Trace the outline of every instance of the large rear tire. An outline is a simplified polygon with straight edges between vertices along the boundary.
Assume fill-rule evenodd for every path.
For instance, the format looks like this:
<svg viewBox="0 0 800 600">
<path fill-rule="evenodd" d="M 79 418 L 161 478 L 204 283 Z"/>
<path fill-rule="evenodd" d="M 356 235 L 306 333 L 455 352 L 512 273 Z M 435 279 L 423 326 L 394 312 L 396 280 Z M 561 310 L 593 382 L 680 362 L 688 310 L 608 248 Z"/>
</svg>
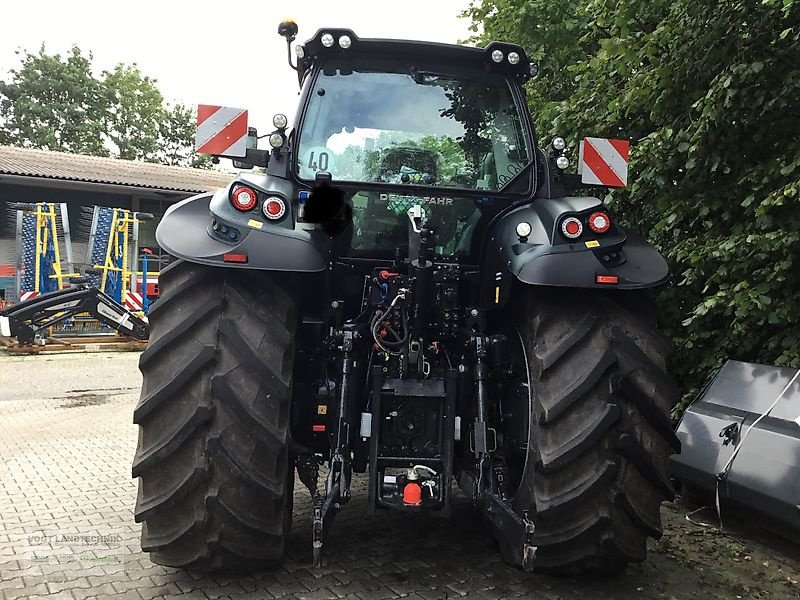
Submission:
<svg viewBox="0 0 800 600">
<path fill-rule="evenodd" d="M 647 301 L 630 302 L 635 293 L 607 293 L 527 287 L 517 317 L 517 327 L 528 358 L 531 396 L 528 455 L 512 505 L 519 514 L 526 512 L 534 522 L 535 570 L 568 573 L 587 571 L 610 573 L 622 570 L 627 563 L 645 560 L 647 536 L 658 538 L 662 533 L 660 510 L 661 502 L 675 495 L 667 473 L 669 456 L 681 448 L 668 415 L 679 397 L 676 386 L 664 370 L 670 344 L 656 329 Z"/>
<path fill-rule="evenodd" d="M 160 273 L 161 297 L 150 310 L 151 337 L 139 363 L 143 376 L 142 394 L 133 419 L 141 427 L 131 475 L 140 478 L 135 520 L 143 523 L 141 545 L 156 564 L 205 570 L 259 568 L 281 561 L 290 525 L 293 475 L 288 449 L 291 379 L 294 356 L 295 306 L 286 279 L 257 272 L 212 268 L 177 260 Z"/>
</svg>

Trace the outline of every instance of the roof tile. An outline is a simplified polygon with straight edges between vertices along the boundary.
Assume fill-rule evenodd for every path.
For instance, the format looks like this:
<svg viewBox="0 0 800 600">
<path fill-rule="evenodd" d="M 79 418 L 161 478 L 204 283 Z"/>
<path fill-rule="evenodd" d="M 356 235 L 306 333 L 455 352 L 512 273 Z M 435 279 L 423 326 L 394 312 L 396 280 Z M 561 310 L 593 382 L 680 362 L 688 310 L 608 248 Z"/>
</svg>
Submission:
<svg viewBox="0 0 800 600">
<path fill-rule="evenodd" d="M 234 178 L 234 174 L 220 171 L 168 166 L 137 161 L 98 157 L 60 152 L 14 147 L 0 145 L 0 175 L 15 175 L 119 185 L 131 187 L 170 190 L 197 193 L 214 190 L 225 186 Z"/>
</svg>

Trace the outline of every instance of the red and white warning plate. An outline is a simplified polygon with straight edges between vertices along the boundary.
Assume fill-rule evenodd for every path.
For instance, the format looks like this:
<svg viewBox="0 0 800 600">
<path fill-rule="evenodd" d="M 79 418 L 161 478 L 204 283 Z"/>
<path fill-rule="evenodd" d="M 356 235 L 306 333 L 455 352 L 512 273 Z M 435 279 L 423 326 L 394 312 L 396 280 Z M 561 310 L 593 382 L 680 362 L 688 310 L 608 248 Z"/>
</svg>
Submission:
<svg viewBox="0 0 800 600">
<path fill-rule="evenodd" d="M 141 311 L 143 306 L 143 300 L 142 295 L 136 292 L 127 291 L 126 293 L 125 300 L 124 304 L 127 309 L 131 311 Z"/>
<path fill-rule="evenodd" d="M 236 108 L 208 105 L 198 105 L 197 122 L 197 128 L 195 140 L 195 148 L 198 153 L 223 156 L 242 157 L 246 155 L 248 124 L 248 117 L 247 110 Z"/>
<path fill-rule="evenodd" d="M 20 293 L 20 302 L 22 302 L 38 297 L 41 293 L 34 291 L 24 291 Z"/>
<path fill-rule="evenodd" d="M 627 178 L 629 147 L 629 142 L 625 140 L 587 137 L 580 143 L 578 172 L 581 176 L 582 183 L 593 185 L 599 185 L 611 187 L 623 187 L 627 185 Z"/>
</svg>

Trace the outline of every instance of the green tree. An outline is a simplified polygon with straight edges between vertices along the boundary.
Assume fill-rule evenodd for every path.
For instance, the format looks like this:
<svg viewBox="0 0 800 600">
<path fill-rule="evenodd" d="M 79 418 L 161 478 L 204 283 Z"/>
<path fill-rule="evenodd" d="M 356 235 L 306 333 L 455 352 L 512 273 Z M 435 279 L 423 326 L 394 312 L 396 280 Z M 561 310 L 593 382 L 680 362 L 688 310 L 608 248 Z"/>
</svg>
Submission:
<svg viewBox="0 0 800 600">
<path fill-rule="evenodd" d="M 163 97 L 154 80 L 142 74 L 137 65 L 128 66 L 119 63 L 112 71 L 103 71 L 102 85 L 106 98 L 106 110 L 104 115 L 105 133 L 116 148 L 115 157 L 131 160 L 147 160 L 153 162 L 158 151 L 160 126 L 167 118 Z"/>
<path fill-rule="evenodd" d="M 48 55 L 43 46 L 37 54 L 23 53 L 19 68 L 11 70 L 9 81 L 0 81 L 0 143 L 52 150 L 106 156 L 110 153 L 103 143 L 103 116 L 106 112 L 106 97 L 102 83 L 93 77 L 91 69 L 92 56 L 84 56 L 79 48 L 73 47 L 65 58 L 58 54 Z"/>
<path fill-rule="evenodd" d="M 26 147 L 163 163 L 173 165 L 211 168 L 210 159 L 195 154 L 193 148 L 196 127 L 194 111 L 182 104 L 167 105 L 154 80 L 143 74 L 137 66 L 120 64 L 110 71 L 104 71 L 99 78 L 92 74 L 92 55 L 85 56 L 78 47 L 73 47 L 67 55 L 48 54 L 43 47 L 36 54 L 22 52 L 20 67 L 12 70 L 6 81 L 0 81 L 0 143 Z"/>
<path fill-rule="evenodd" d="M 800 141 L 800 5 L 794 0 L 533 0 L 488 0 L 474 3 L 465 12 L 473 21 L 478 40 L 504 39 L 521 43 L 539 64 L 541 76 L 529 84 L 529 101 L 541 137 L 563 134 L 574 149 L 586 134 L 631 139 L 630 188 L 610 193 L 606 199 L 626 225 L 645 234 L 667 256 L 673 271 L 673 283 L 658 294 L 661 318 L 676 347 L 674 371 L 690 399 L 725 358 L 800 366 Z"/>
<path fill-rule="evenodd" d="M 177 103 L 166 107 L 165 116 L 159 124 L 159 136 L 157 158 L 157 162 L 168 165 L 209 169 L 212 168 L 211 158 L 206 155 L 197 154 L 194 150 L 193 144 L 196 131 L 196 108 Z"/>
</svg>

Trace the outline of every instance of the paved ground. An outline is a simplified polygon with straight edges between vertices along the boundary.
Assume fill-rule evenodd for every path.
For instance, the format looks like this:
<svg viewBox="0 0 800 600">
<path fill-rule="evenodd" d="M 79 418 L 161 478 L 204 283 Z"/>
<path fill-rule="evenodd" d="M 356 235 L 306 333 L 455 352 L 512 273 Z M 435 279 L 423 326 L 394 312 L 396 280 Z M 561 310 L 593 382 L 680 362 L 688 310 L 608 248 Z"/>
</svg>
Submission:
<svg viewBox="0 0 800 600">
<path fill-rule="evenodd" d="M 648 562 L 630 567 L 626 575 L 612 580 L 574 580 L 527 575 L 502 564 L 486 531 L 464 500 L 457 502 L 452 521 L 430 518 L 407 519 L 396 513 L 366 518 L 363 494 L 341 513 L 332 531 L 327 565 L 321 570 L 310 569 L 309 504 L 305 490 L 296 491 L 294 524 L 287 563 L 276 571 L 228 577 L 210 577 L 153 565 L 138 547 L 139 527 L 132 521 L 137 483 L 129 478 L 137 432 L 130 419 L 139 391 L 138 354 L 58 354 L 25 358 L 0 355 L 0 597 L 61 599 L 178 597 L 185 598 L 272 598 L 372 600 L 407 597 L 416 599 L 473 598 L 591 599 L 800 598 L 800 566 L 793 547 L 765 546 L 749 537 L 729 537 L 685 521 L 685 508 L 673 504 L 665 508 L 665 537 L 652 545 Z"/>
</svg>

